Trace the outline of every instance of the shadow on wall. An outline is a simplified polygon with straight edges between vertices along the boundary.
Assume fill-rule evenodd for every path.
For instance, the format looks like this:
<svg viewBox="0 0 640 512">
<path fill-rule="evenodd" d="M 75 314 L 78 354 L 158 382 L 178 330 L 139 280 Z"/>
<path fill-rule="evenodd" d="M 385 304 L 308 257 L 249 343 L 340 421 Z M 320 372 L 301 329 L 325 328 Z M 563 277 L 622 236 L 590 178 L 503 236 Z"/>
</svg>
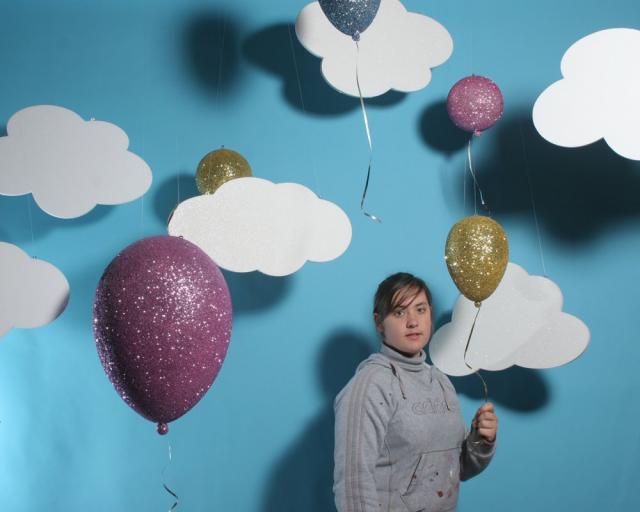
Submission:
<svg viewBox="0 0 640 512">
<path fill-rule="evenodd" d="M 156 188 L 153 202 L 154 212 L 158 220 L 167 226 L 170 215 L 179 203 L 195 196 L 200 195 L 196 185 L 195 172 L 190 172 L 184 171 L 177 174 L 166 179 Z"/>
<path fill-rule="evenodd" d="M 480 371 L 486 382 L 490 399 L 494 404 L 519 412 L 531 412 L 541 409 L 548 403 L 550 396 L 550 390 L 540 371 L 515 366 L 498 372 Z M 477 375 L 473 374 L 462 377 L 449 377 L 458 393 L 479 401 L 484 399 L 483 386 Z M 452 310 L 448 310 L 436 319 L 434 331 L 451 321 Z"/>
<path fill-rule="evenodd" d="M 640 163 L 619 156 L 602 140 L 581 148 L 564 148 L 549 143 L 539 135 L 533 124 L 529 108 L 501 121 L 474 140 L 475 151 L 474 166 L 480 186 L 492 213 L 499 219 L 505 215 L 523 215 L 530 223 L 535 233 L 531 194 L 533 192 L 538 218 L 543 229 L 555 238 L 568 243 L 584 243 L 603 234 L 613 224 L 637 217 L 640 212 Z M 417 128 L 425 144 L 449 157 L 464 147 L 468 135 L 455 127 L 448 118 L 443 101 L 427 107 L 420 118 Z M 461 172 L 448 178 L 456 181 L 450 190 L 461 190 L 463 177 Z M 453 200 L 460 202 L 461 198 L 458 194 Z M 532 185 L 530 190 L 527 172 Z"/>
<path fill-rule="evenodd" d="M 187 22 L 184 34 L 185 48 L 187 56 L 186 61 L 189 65 L 197 84 L 212 98 L 217 99 L 218 95 L 223 96 L 228 95 L 235 90 L 240 77 L 239 54 L 239 36 L 240 26 L 237 18 L 229 12 L 205 10 L 194 14 Z"/>
<path fill-rule="evenodd" d="M 231 295 L 234 315 L 244 313 L 250 313 L 268 309 L 274 306 L 284 298 L 290 290 L 294 275 L 278 277 L 266 275 L 256 271 L 244 273 L 239 273 L 228 271 L 223 271 L 224 276 L 229 288 Z"/>
<path fill-rule="evenodd" d="M 111 213 L 112 209 L 119 205 L 112 206 L 98 205 L 88 213 L 80 217 L 72 219 L 62 219 L 54 217 L 44 212 L 37 204 L 30 193 L 25 195 L 9 197 L 0 195 L 0 220 L 2 218 L 3 240 L 19 245 L 44 238 L 56 229 L 72 229 L 76 227 L 91 225 L 100 222 Z M 39 255 L 30 254 L 34 257 Z"/>
<path fill-rule="evenodd" d="M 447 158 L 451 158 L 455 153 L 463 148 L 467 145 L 470 135 L 456 127 L 451 121 L 448 114 L 446 106 L 446 100 L 442 100 L 430 104 L 422 113 L 419 119 L 419 132 L 423 140 L 431 149 L 444 154 Z"/>
<path fill-rule="evenodd" d="M 333 494 L 333 464 L 334 430 L 333 400 L 355 372 L 357 365 L 371 353 L 375 348 L 372 338 L 362 333 L 346 329 L 342 329 L 334 332 L 324 345 L 318 360 L 318 375 L 325 399 L 325 405 L 278 461 L 268 481 L 262 508 L 263 512 L 327 512 L 335 510 Z"/>
<path fill-rule="evenodd" d="M 299 42 L 295 34 L 294 24 L 279 23 L 261 30 L 249 36 L 243 44 L 242 53 L 249 62 L 283 80 L 282 93 L 287 103 L 294 109 L 321 116 L 327 116 L 343 114 L 359 108 L 359 98 L 344 95 L 331 87 L 321 75 L 321 61 L 309 53 Z M 390 91 L 384 95 L 366 100 L 368 106 L 384 107 L 394 105 L 403 100 L 406 94 L 395 91 Z M 300 78 L 300 85 L 296 76 L 296 65 Z M 303 107 L 300 96 L 302 91 Z"/>
</svg>

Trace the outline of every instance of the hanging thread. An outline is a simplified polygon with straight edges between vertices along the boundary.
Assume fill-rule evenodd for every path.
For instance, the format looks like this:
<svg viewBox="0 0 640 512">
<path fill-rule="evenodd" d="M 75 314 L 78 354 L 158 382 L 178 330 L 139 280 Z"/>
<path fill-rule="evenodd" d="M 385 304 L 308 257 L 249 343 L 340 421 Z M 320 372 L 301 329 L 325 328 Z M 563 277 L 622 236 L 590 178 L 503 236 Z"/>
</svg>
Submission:
<svg viewBox="0 0 640 512">
<path fill-rule="evenodd" d="M 32 216 L 31 205 L 31 201 L 32 195 L 27 193 L 26 198 L 27 202 L 28 218 L 32 245 L 34 242 L 34 234 Z"/>
<path fill-rule="evenodd" d="M 298 64 L 295 52 L 295 46 L 291 27 L 293 26 L 288 23 L 288 32 L 290 49 L 296 78 L 299 97 L 302 110 L 306 117 L 307 111 L 305 105 L 302 86 Z M 319 180 L 317 170 L 317 164 L 315 159 L 313 159 L 312 167 L 313 171 L 316 190 L 318 197 L 322 198 L 320 193 Z"/>
<path fill-rule="evenodd" d="M 537 211 L 529 169 L 526 147 L 521 123 L 519 121 L 518 126 L 524 162 L 524 170 L 526 177 L 530 195 L 531 206 L 537 235 L 539 252 L 544 277 L 547 277 L 547 272 L 545 262 L 541 235 L 537 213 Z"/>
<path fill-rule="evenodd" d="M 224 50 L 226 30 L 226 14 L 223 14 L 222 19 L 222 23 L 221 40 L 219 56 L 218 71 L 218 78 L 216 86 L 216 103 L 218 102 L 221 84 L 224 54 Z"/>
</svg>

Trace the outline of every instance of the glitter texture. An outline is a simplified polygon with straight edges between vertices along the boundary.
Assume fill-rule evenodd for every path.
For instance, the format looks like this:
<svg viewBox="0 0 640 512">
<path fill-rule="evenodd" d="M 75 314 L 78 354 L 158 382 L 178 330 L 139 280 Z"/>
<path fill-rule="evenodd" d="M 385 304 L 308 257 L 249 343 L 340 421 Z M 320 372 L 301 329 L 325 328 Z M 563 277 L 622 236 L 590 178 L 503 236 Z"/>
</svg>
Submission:
<svg viewBox="0 0 640 512">
<path fill-rule="evenodd" d="M 509 253 L 507 237 L 502 227 L 489 217 L 475 215 L 464 218 L 453 226 L 448 235 L 445 251 L 445 258 L 449 272 L 456 286 L 465 297 L 477 303 L 483 301 L 493 293 L 502 279 L 508 263 Z"/>
<path fill-rule="evenodd" d="M 196 174 L 196 184 L 198 189 L 201 194 L 212 194 L 224 183 L 233 179 L 243 177 L 251 177 L 252 173 L 250 165 L 244 157 L 235 151 L 223 148 L 211 152 L 203 157 L 198 166 Z"/>
<path fill-rule="evenodd" d="M 318 0 L 322 10 L 331 23 L 341 32 L 352 37 L 356 41 L 360 39 L 360 34 L 366 30 L 375 18 L 380 5 L 380 0 Z"/>
<path fill-rule="evenodd" d="M 94 334 L 100 359 L 107 375 L 124 401 L 137 412 L 149 420 L 162 424 L 169 423 L 186 413 L 204 396 L 218 373 L 226 355 L 231 332 L 232 310 L 228 287 L 220 270 L 210 258 L 195 245 L 178 237 L 158 236 L 141 240 L 124 249 L 107 267 L 98 285 L 93 310 Z"/>
<path fill-rule="evenodd" d="M 458 128 L 478 135 L 484 130 L 494 125 L 501 117 L 504 105 L 501 91 L 493 81 L 485 77 L 473 75 L 460 80 L 451 88 L 447 100 L 447 110 L 450 118 Z"/>
</svg>

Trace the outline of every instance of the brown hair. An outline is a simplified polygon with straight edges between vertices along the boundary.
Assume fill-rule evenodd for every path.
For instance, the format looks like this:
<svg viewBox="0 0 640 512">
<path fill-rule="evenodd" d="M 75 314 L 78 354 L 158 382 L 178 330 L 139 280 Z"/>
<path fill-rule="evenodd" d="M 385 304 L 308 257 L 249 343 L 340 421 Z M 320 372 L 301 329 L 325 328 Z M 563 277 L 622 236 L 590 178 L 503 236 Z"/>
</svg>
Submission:
<svg viewBox="0 0 640 512">
<path fill-rule="evenodd" d="M 376 324 L 380 324 L 393 310 L 408 299 L 412 298 L 424 291 L 430 307 L 432 304 L 432 295 L 426 283 L 421 279 L 409 273 L 404 272 L 400 272 L 389 276 L 379 284 L 374 299 L 373 314 L 376 319 Z"/>
</svg>

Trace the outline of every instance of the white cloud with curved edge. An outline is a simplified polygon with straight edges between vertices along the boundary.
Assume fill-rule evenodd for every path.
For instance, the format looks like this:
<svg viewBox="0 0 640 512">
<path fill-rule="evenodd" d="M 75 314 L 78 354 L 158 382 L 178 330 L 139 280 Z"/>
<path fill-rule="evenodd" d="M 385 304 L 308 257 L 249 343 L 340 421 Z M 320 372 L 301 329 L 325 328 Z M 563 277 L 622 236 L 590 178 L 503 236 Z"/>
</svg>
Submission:
<svg viewBox="0 0 640 512">
<path fill-rule="evenodd" d="M 32 193 L 35 201 L 48 214 L 60 218 L 74 218 L 86 214 L 98 204 L 111 205 L 129 202 L 141 196 L 149 189 L 152 179 L 151 169 L 142 158 L 128 151 L 129 140 L 125 132 L 116 125 L 102 121 L 85 121 L 76 113 L 63 107 L 48 105 L 38 105 L 19 110 L 9 120 L 7 126 L 7 136 L 0 137 L 0 194 L 14 196 Z"/>
<path fill-rule="evenodd" d="M 540 135 L 551 143 L 566 147 L 577 147 L 586 145 L 603 138 L 613 151 L 629 159 L 640 160 L 640 39 L 640 30 L 625 28 L 616 28 L 595 32 L 575 42 L 565 53 L 561 62 L 561 71 L 564 78 L 550 85 L 537 99 L 533 108 L 533 121 Z"/>
<path fill-rule="evenodd" d="M 33 328 L 42 326 L 55 320 L 65 309 L 69 298 L 69 284 L 63 273 L 52 264 L 42 260 L 32 258 L 17 246 L 4 242 L 0 242 L 0 337 L 13 328 Z"/>
<path fill-rule="evenodd" d="M 392 89 L 403 92 L 412 92 L 426 87 L 431 79 L 431 69 L 445 62 L 453 52 L 453 41 L 447 30 L 435 20 L 424 15 L 407 11 L 399 0 L 382 0 L 377 14 L 371 25 L 362 33 L 359 43 L 359 53 L 352 38 L 338 31 L 325 16 L 318 2 L 310 3 L 301 10 L 296 22 L 296 33 L 302 45 L 311 53 L 323 59 L 321 67 L 323 75 L 329 84 L 339 91 L 352 96 L 358 96 L 356 77 L 356 63 L 358 62 L 359 83 L 364 97 L 376 97 Z"/>
<path fill-rule="evenodd" d="M 181 236 L 197 245 L 205 252 L 222 268 L 236 272 L 247 272 L 257 270 L 265 274 L 279 276 L 291 274 L 303 266 L 306 261 L 325 262 L 339 257 L 349 246 L 352 233 L 351 224 L 345 212 L 335 204 L 317 197 L 314 192 L 300 184 L 290 183 L 276 184 L 264 179 L 250 177 L 233 179 L 217 189 L 214 194 L 197 196 L 182 202 L 173 213 L 169 223 L 168 231 L 170 235 Z"/>
<path fill-rule="evenodd" d="M 469 346 L 467 362 L 472 368 L 496 371 L 515 365 L 528 368 L 550 368 L 569 363 L 585 351 L 591 337 L 586 325 L 578 318 L 562 311 L 563 299 L 560 288 L 548 278 L 529 275 L 522 267 L 510 262 L 499 286 L 489 298 L 483 301 Z M 455 305 L 451 322 L 444 325 L 435 332 L 428 346 L 432 362 L 444 372 L 453 376 L 467 375 L 475 371 L 465 366 L 464 351 L 477 309 L 474 303 L 460 295 Z"/>
</svg>

